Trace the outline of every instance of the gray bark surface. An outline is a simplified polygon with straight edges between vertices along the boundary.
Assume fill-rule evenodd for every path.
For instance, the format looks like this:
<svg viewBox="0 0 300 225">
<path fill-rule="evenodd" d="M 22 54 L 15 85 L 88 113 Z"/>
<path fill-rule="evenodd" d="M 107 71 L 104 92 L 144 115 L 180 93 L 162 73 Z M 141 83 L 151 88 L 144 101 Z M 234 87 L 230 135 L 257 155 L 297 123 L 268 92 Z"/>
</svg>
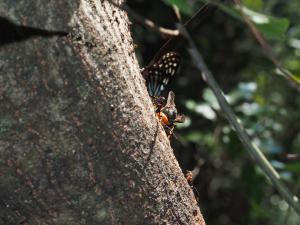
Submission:
<svg viewBox="0 0 300 225">
<path fill-rule="evenodd" d="M 161 126 L 157 120 L 137 63 L 130 33 L 130 25 L 127 14 L 106 1 L 80 0 L 74 1 L 55 1 L 27 0 L 19 1 L 3 0 L 0 4 L 0 15 L 16 24 L 52 31 L 60 31 L 69 32 L 68 36 L 48 36 L 36 35 L 0 46 L 0 224 L 168 224 L 205 224 L 192 191 L 188 185 L 175 158 L 167 138 Z"/>
</svg>

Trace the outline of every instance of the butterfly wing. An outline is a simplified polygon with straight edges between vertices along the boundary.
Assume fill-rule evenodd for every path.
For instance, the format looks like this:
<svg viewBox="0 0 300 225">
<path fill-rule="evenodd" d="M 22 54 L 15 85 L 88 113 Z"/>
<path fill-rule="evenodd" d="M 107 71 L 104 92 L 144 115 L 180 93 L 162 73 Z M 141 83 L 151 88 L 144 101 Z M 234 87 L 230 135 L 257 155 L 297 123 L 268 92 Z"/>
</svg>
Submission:
<svg viewBox="0 0 300 225">
<path fill-rule="evenodd" d="M 165 54 L 158 60 L 158 61 L 151 65 L 147 67 L 142 72 L 143 75 L 146 80 L 147 88 L 150 96 L 161 96 L 162 91 L 164 91 L 166 86 L 167 86 L 170 81 L 175 74 L 179 66 L 180 59 L 179 55 L 175 52 L 169 52 Z"/>
</svg>

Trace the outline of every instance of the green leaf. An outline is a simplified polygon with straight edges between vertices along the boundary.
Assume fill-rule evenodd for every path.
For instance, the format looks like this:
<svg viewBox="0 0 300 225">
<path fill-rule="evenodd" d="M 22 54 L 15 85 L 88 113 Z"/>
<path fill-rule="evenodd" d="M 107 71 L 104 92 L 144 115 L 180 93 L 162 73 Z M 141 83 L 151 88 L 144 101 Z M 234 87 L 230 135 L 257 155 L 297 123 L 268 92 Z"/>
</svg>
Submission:
<svg viewBox="0 0 300 225">
<path fill-rule="evenodd" d="M 285 170 L 287 170 L 291 172 L 299 173 L 300 171 L 300 163 L 298 162 L 293 163 L 285 164 Z"/>
<path fill-rule="evenodd" d="M 276 73 L 279 75 L 281 75 L 287 77 L 291 79 L 298 84 L 300 84 L 300 78 L 299 74 L 293 74 L 289 72 L 290 71 L 284 69 L 284 70 L 285 72 L 284 74 L 282 70 L 283 70 L 283 69 L 279 70 L 280 69 L 276 69 Z"/>
<path fill-rule="evenodd" d="M 220 107 L 217 99 L 211 89 L 206 88 L 203 93 L 203 99 L 214 109 L 218 111 L 220 110 Z"/>
<path fill-rule="evenodd" d="M 243 0 L 242 3 L 245 6 L 253 10 L 261 10 L 263 7 L 263 2 L 260 0 Z"/>
<path fill-rule="evenodd" d="M 299 84 L 300 84 L 300 75 L 296 75 L 292 74 L 291 77 L 293 80 Z"/>
<path fill-rule="evenodd" d="M 259 31 L 262 32 L 267 39 L 271 39 L 278 40 L 283 38 L 289 26 L 289 20 L 285 18 L 277 18 L 265 15 L 265 14 L 258 13 L 246 7 L 242 7 L 242 8 L 244 15 L 248 17 L 256 26 Z M 233 7 L 229 7 L 223 4 L 220 4 L 220 8 L 227 13 L 236 18 L 242 21 L 244 21 L 244 20 L 243 16 L 242 16 L 239 8 Z"/>
<path fill-rule="evenodd" d="M 270 20 L 269 23 L 262 24 L 258 24 L 256 23 L 258 30 L 260 30 L 264 34 L 267 39 L 282 39 L 284 36 L 289 26 L 289 20 L 287 19 L 283 19 L 271 18 L 270 16 Z"/>
<path fill-rule="evenodd" d="M 193 11 L 191 7 L 187 2 L 186 0 L 164 0 L 165 3 L 170 6 L 176 5 L 180 11 L 184 14 L 189 15 L 191 15 Z"/>
</svg>

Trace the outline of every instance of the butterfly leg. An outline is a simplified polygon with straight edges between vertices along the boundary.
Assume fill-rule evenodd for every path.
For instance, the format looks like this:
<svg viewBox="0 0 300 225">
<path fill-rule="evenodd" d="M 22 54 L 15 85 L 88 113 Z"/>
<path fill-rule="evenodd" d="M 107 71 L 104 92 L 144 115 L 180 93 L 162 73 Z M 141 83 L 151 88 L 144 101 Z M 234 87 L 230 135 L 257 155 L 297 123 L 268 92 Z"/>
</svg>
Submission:
<svg viewBox="0 0 300 225">
<path fill-rule="evenodd" d="M 174 131 L 175 126 L 173 125 L 174 126 L 169 126 L 165 125 L 164 128 L 166 133 L 169 140 L 171 140 L 172 135 L 173 137 Z"/>
</svg>

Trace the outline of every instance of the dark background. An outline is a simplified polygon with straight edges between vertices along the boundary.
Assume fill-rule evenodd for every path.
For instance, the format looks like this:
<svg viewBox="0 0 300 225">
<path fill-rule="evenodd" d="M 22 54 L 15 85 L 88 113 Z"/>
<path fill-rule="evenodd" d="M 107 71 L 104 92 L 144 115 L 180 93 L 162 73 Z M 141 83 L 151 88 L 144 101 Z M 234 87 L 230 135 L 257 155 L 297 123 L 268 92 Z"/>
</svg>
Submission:
<svg viewBox="0 0 300 225">
<path fill-rule="evenodd" d="M 187 44 L 180 38 L 170 45 L 169 50 L 174 50 L 179 52 L 182 58 L 181 67 L 169 89 L 175 91 L 178 110 L 186 115 L 188 119 L 185 124 L 178 126 L 175 133 L 177 138 L 172 138 L 172 145 L 178 160 L 183 170 L 192 170 L 194 174 L 194 186 L 198 191 L 200 199 L 200 206 L 208 225 L 237 224 L 298 224 L 299 218 L 281 197 L 251 159 L 235 134 L 224 118 L 212 93 L 203 81 L 199 72 L 195 70 L 192 61 L 187 52 Z M 190 25 L 189 30 L 192 36 L 210 69 L 229 100 L 230 104 L 255 143 L 263 150 L 265 155 L 280 174 L 291 191 L 299 196 L 299 178 L 300 164 L 299 160 L 290 160 L 287 154 L 299 154 L 300 144 L 300 109 L 299 86 L 278 74 L 274 65 L 266 56 L 262 48 L 255 39 L 248 26 L 242 21 L 237 19 L 220 9 L 208 11 L 200 16 Z M 285 33 L 280 37 L 269 37 L 267 40 L 279 61 L 299 79 L 300 75 L 300 32 L 299 28 L 300 14 L 300 2 L 296 0 L 285 1 L 275 0 L 268 1 L 254 1 L 246 6 L 259 13 L 268 16 L 288 19 L 290 25 Z M 141 67 L 146 66 L 166 40 L 159 34 L 146 28 L 132 19 L 132 29 L 136 46 L 136 51 L 140 61 Z M 147 1 L 138 0 L 127 3 L 136 13 L 154 21 L 158 25 L 170 28 L 174 28 L 176 20 L 173 10 L 164 1 Z M 191 6 L 194 12 L 204 4 L 195 1 Z M 191 15 L 183 15 L 183 21 L 187 20 Z M 245 4 L 252 1 L 244 1 Z"/>
</svg>

